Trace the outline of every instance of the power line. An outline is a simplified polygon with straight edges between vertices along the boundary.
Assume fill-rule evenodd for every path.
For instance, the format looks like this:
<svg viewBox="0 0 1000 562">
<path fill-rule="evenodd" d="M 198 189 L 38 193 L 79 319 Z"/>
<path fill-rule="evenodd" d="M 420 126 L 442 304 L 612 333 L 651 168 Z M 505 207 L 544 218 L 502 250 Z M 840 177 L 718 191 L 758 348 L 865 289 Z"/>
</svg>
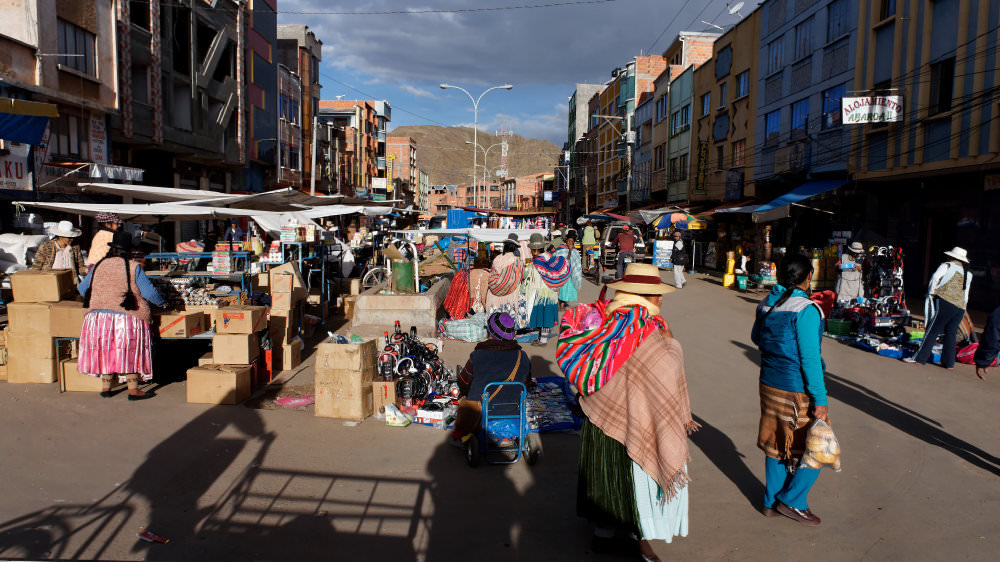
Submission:
<svg viewBox="0 0 1000 562">
<path fill-rule="evenodd" d="M 349 16 L 384 16 L 407 15 L 440 14 L 455 14 L 527 10 L 549 8 L 582 7 L 614 3 L 621 0 L 576 0 L 538 4 L 531 4 L 496 7 L 486 7 L 451 9 L 426 9 L 371 11 L 344 11 L 322 10 L 273 10 L 269 8 L 255 8 L 251 11 L 270 13 L 294 15 L 326 15 Z M 161 2 L 160 7 L 167 7 L 191 8 L 190 5 L 173 2 Z M 149 4 L 151 0 L 141 0 L 144 4 Z"/>
</svg>

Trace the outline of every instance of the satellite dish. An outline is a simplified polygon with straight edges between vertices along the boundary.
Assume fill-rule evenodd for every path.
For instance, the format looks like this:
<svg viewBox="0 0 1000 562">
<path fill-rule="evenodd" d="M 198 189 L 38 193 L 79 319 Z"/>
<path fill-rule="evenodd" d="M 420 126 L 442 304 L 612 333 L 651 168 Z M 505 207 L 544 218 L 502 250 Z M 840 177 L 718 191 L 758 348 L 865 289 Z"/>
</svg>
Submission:
<svg viewBox="0 0 1000 562">
<path fill-rule="evenodd" d="M 731 15 L 735 15 L 741 18 L 743 17 L 740 11 L 744 6 L 744 2 L 740 1 L 731 6 L 727 12 Z"/>
</svg>

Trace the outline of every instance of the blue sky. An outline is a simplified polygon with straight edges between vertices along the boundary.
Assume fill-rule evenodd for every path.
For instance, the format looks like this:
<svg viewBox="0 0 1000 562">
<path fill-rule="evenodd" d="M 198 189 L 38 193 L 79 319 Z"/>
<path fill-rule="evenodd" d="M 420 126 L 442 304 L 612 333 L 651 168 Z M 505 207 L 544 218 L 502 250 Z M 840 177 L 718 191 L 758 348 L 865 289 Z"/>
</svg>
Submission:
<svg viewBox="0 0 1000 562">
<path fill-rule="evenodd" d="M 438 84 L 445 82 L 463 86 L 476 96 L 491 85 L 514 83 L 514 90 L 489 92 L 481 101 L 479 116 L 480 129 L 492 132 L 504 125 L 523 137 L 547 139 L 560 145 L 566 140 L 567 102 L 576 82 L 605 82 L 613 69 L 641 53 L 662 52 L 680 29 L 706 30 L 703 20 L 725 26 L 738 21 L 727 13 L 724 0 L 602 0 L 552 7 L 469 12 L 360 15 L 356 12 L 463 10 L 557 3 L 565 0 L 425 0 L 411 4 L 408 0 L 373 0 L 349 2 L 324 0 L 278 0 L 279 24 L 306 24 L 324 44 L 321 72 L 324 99 L 388 99 L 393 107 L 392 125 L 473 125 L 472 103 L 459 90 L 440 90 Z"/>
</svg>

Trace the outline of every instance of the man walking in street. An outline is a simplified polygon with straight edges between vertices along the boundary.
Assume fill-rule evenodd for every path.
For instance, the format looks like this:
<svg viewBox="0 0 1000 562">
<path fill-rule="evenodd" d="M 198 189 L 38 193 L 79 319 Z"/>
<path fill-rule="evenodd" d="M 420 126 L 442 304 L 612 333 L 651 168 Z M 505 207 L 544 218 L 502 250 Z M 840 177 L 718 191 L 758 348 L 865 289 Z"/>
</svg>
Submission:
<svg viewBox="0 0 1000 562">
<path fill-rule="evenodd" d="M 614 244 L 617 250 L 616 275 L 616 279 L 622 279 L 625 266 L 625 261 L 627 257 L 631 263 L 634 259 L 635 236 L 631 231 L 630 226 L 626 224 L 622 226 L 621 230 L 615 239 Z"/>
<path fill-rule="evenodd" d="M 671 255 L 671 260 L 675 287 L 680 290 L 686 283 L 686 278 L 684 272 L 684 268 L 690 264 L 690 256 L 682 238 L 682 232 L 676 229 L 673 234 L 673 247 Z"/>
</svg>

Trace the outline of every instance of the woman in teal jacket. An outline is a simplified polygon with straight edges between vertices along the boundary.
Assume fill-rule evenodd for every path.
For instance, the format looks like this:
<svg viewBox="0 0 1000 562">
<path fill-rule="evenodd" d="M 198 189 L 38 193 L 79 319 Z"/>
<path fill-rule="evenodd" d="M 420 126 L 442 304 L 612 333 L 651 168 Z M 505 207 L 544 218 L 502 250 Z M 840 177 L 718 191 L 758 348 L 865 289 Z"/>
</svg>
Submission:
<svg viewBox="0 0 1000 562">
<path fill-rule="evenodd" d="M 794 253 L 785 257 L 778 271 L 778 284 L 758 307 L 751 340 L 759 347 L 761 356 L 760 387 L 761 413 L 757 446 L 765 452 L 766 489 L 762 513 L 769 517 L 783 515 L 810 526 L 819 525 L 821 521 L 809 508 L 806 496 L 819 475 L 819 469 L 796 468 L 804 451 L 807 428 L 815 418 L 828 422 L 827 399 L 824 378 L 825 366 L 821 356 L 821 344 L 823 336 L 823 312 L 817 304 L 809 299 L 808 290 L 813 274 L 810 259 Z"/>
</svg>

